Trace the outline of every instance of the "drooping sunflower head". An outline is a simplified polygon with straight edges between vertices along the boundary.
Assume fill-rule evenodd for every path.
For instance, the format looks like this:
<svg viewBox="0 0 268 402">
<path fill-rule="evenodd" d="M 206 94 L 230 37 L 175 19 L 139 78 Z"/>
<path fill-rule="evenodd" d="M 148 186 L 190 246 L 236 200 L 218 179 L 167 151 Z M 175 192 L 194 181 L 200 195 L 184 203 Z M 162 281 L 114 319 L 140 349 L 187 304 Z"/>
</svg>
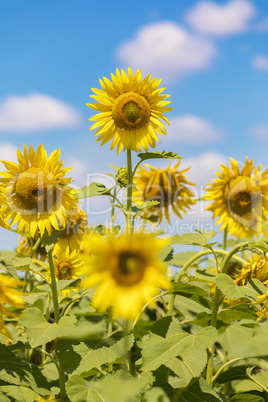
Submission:
<svg viewBox="0 0 268 402">
<path fill-rule="evenodd" d="M 21 256 L 25 257 L 30 255 L 31 251 L 37 240 L 37 236 L 33 239 L 30 237 L 21 235 L 19 238 L 19 244 L 17 248 L 17 253 Z M 33 259 L 44 261 L 46 261 L 47 257 L 47 253 L 45 247 L 40 243 L 37 248 L 33 255 Z"/>
<path fill-rule="evenodd" d="M 256 278 L 258 279 L 266 285 L 268 285 L 268 259 L 260 254 L 255 254 L 248 262 L 246 266 L 243 266 L 243 267 L 239 275 L 239 276 L 236 277 L 235 281 L 237 285 L 242 286 L 246 285 L 251 279 Z"/>
<path fill-rule="evenodd" d="M 159 293 L 159 286 L 167 289 L 170 287 L 170 283 L 165 276 L 166 268 L 163 262 L 159 259 L 158 254 L 167 244 L 166 240 L 162 239 L 158 239 L 153 235 L 148 235 L 137 233 L 132 235 L 124 234 L 116 237 L 111 234 L 107 237 L 93 236 L 89 239 L 92 253 L 83 271 L 85 278 L 82 282 L 81 286 L 86 287 L 98 286 L 97 292 L 92 302 L 92 306 L 102 312 L 106 311 L 111 305 L 113 314 L 116 318 L 120 316 L 126 319 L 134 319 L 141 310 L 144 304 L 150 301 L 152 297 Z"/>
<path fill-rule="evenodd" d="M 146 201 L 158 201 L 159 204 L 147 210 L 145 216 L 157 215 L 161 222 L 164 210 L 165 217 L 168 223 L 170 223 L 170 206 L 176 215 L 182 218 L 181 213 L 185 213 L 195 202 L 193 193 L 189 187 L 195 185 L 189 182 L 184 174 L 188 169 L 179 171 L 180 160 L 172 169 L 170 164 L 166 169 L 157 168 L 147 164 L 144 165 L 150 169 L 148 170 L 140 166 L 139 169 L 134 177 L 134 182 L 136 187 L 133 191 L 133 199 L 135 203 L 140 204 L 144 203 Z"/>
<path fill-rule="evenodd" d="M 67 211 L 75 208 L 78 202 L 74 196 L 75 190 L 67 185 L 72 178 L 64 178 L 65 174 L 72 168 L 67 168 L 63 169 L 63 161 L 59 161 L 60 155 L 60 149 L 56 150 L 48 157 L 42 143 L 35 152 L 31 144 L 28 151 L 24 144 L 24 155 L 18 149 L 17 154 L 19 164 L 7 161 L 2 161 L 8 171 L 1 173 L 0 184 L 0 191 L 3 196 L 3 216 L 8 219 L 11 219 L 10 226 L 18 222 L 17 231 L 29 232 L 33 239 L 39 232 L 42 237 L 46 229 L 49 235 L 54 228 L 59 230 L 59 221 L 62 227 L 65 227 L 67 216 Z"/>
<path fill-rule="evenodd" d="M 235 235 L 238 237 L 251 237 L 258 234 L 263 231 L 263 223 L 267 220 L 268 208 L 268 169 L 261 173 L 261 164 L 255 169 L 252 159 L 250 162 L 247 157 L 244 164 L 240 170 L 238 162 L 231 158 L 230 167 L 221 164 L 221 173 L 216 173 L 218 177 L 214 182 L 209 184 L 206 192 L 205 199 L 213 202 L 206 208 L 213 212 L 213 218 L 218 218 L 216 224 L 221 224 L 221 230 L 226 229 L 230 235 Z"/>
<path fill-rule="evenodd" d="M 166 131 L 165 127 L 161 120 L 169 124 L 168 119 L 162 114 L 173 109 L 167 106 L 170 102 L 165 100 L 170 96 L 162 94 L 164 88 L 158 88 L 161 80 L 157 78 L 152 79 L 150 74 L 144 80 L 139 69 L 134 76 L 129 67 L 127 75 L 124 70 L 116 70 L 116 75 L 111 74 L 112 81 L 104 77 L 100 82 L 102 90 L 91 88 L 96 95 L 90 95 L 98 102 L 86 104 L 91 108 L 99 112 L 88 120 L 97 121 L 92 125 L 91 129 L 99 128 L 94 135 L 99 135 L 97 141 L 102 141 L 101 146 L 112 139 L 111 149 L 117 146 L 117 153 L 128 148 L 136 152 L 141 151 L 142 146 L 147 151 L 149 146 L 153 148 L 158 140 L 157 133 L 166 135 Z"/>
</svg>

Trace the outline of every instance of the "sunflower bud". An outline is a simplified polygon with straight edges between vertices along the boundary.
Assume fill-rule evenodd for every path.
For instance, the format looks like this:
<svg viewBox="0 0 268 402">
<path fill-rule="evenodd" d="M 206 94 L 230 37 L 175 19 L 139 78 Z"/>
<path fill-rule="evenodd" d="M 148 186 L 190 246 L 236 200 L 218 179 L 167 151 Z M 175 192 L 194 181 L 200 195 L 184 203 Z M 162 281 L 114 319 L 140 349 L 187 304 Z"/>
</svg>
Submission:
<svg viewBox="0 0 268 402">
<path fill-rule="evenodd" d="M 118 183 L 121 188 L 126 188 L 128 183 L 127 174 L 127 168 L 125 167 L 126 168 L 121 167 L 117 172 L 115 177 L 117 185 Z"/>
</svg>

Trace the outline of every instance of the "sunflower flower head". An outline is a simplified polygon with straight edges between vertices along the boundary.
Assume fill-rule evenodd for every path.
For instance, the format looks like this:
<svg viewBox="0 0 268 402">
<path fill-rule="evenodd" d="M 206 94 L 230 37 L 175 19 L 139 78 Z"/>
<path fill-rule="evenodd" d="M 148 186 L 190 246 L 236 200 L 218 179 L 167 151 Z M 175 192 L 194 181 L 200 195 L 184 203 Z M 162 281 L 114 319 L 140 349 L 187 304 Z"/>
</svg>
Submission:
<svg viewBox="0 0 268 402">
<path fill-rule="evenodd" d="M 6 161 L 2 161 L 8 171 L 0 173 L 0 191 L 3 198 L 3 217 L 9 220 L 11 226 L 17 222 L 17 232 L 29 232 L 33 239 L 39 233 L 42 237 L 45 231 L 50 235 L 54 229 L 59 230 L 59 222 L 64 229 L 67 218 L 67 211 L 75 208 L 78 202 L 74 195 L 76 191 L 68 185 L 71 179 L 63 177 L 72 168 L 67 168 L 63 169 L 63 161 L 59 161 L 60 155 L 60 149 L 56 150 L 48 157 L 42 143 L 35 152 L 31 144 L 28 152 L 24 144 L 24 154 L 17 150 L 18 163 Z"/>
<path fill-rule="evenodd" d="M 111 234 L 107 237 L 93 236 L 89 240 L 92 253 L 84 267 L 83 272 L 85 278 L 80 285 L 83 287 L 91 287 L 98 286 L 97 292 L 92 302 L 92 306 L 101 312 L 105 312 L 111 305 L 114 318 L 122 317 L 125 319 L 134 319 L 139 313 L 144 305 L 159 293 L 159 287 L 170 289 L 170 283 L 165 275 L 166 271 L 166 265 L 159 259 L 158 254 L 167 244 L 166 240 L 157 238 L 153 235 L 146 235 L 141 233 L 131 234 L 123 234 L 117 237 Z"/>
<path fill-rule="evenodd" d="M 86 232 L 88 225 L 87 215 L 85 211 L 79 208 L 75 208 L 75 209 L 68 212 L 67 217 L 66 225 L 61 234 L 58 240 L 58 245 L 63 249 L 69 247 L 71 251 L 75 249 L 80 249 L 80 244 L 82 240 L 83 234 Z"/>
<path fill-rule="evenodd" d="M 76 250 L 70 251 L 70 248 L 67 246 L 66 248 L 62 248 L 57 244 L 56 244 L 53 251 L 53 260 L 55 272 L 56 280 L 73 280 L 78 278 L 81 274 L 81 270 L 83 266 L 84 262 L 82 254 Z M 49 267 L 47 270 L 49 276 L 50 274 Z"/>
<path fill-rule="evenodd" d="M 206 192 L 205 199 L 213 202 L 206 208 L 213 212 L 213 218 L 218 218 L 216 223 L 221 225 L 221 230 L 226 229 L 230 235 L 234 235 L 238 237 L 251 237 L 258 234 L 263 231 L 263 223 L 266 221 L 268 212 L 268 169 L 261 173 L 261 164 L 255 169 L 252 159 L 250 162 L 247 157 L 244 164 L 240 169 L 237 161 L 231 158 L 230 163 L 231 167 L 221 165 L 221 172 L 217 174 L 218 178 L 214 179 L 214 182 L 209 184 Z"/>
<path fill-rule="evenodd" d="M 19 315 L 10 309 L 9 306 L 12 306 L 16 308 L 20 309 L 24 307 L 24 302 L 21 296 L 23 296 L 21 292 L 17 288 L 23 283 L 15 279 L 2 274 L 0 274 L 0 334 L 7 338 L 12 339 L 12 337 L 7 328 L 4 320 L 4 316 L 14 317 Z M 3 305 L 8 303 L 8 308 Z"/>
<path fill-rule="evenodd" d="M 37 240 L 37 236 L 33 239 L 30 237 L 21 235 L 19 238 L 19 244 L 17 248 L 17 252 L 20 256 L 27 257 L 25 256 L 30 256 L 31 252 L 32 249 Z M 47 253 L 45 247 L 41 244 L 39 244 L 39 245 L 34 253 L 32 258 L 36 260 L 45 261 L 47 260 Z"/>
<path fill-rule="evenodd" d="M 159 204 L 147 210 L 144 216 L 149 217 L 153 215 L 157 215 L 161 222 L 164 211 L 167 222 L 170 223 L 170 206 L 176 215 L 182 218 L 181 213 L 185 213 L 195 202 L 193 193 L 188 186 L 192 186 L 195 184 L 189 182 L 184 174 L 188 169 L 179 171 L 180 160 L 172 169 L 170 164 L 166 169 L 159 168 L 157 169 L 150 165 L 146 164 L 145 165 L 149 170 L 139 166 L 139 169 L 134 177 L 134 182 L 136 187 L 133 191 L 133 201 L 138 205 L 143 203 L 146 201 L 158 201 Z"/>
<path fill-rule="evenodd" d="M 268 291 L 267 289 L 267 293 L 263 295 L 258 295 L 259 299 L 259 301 L 252 302 L 251 304 L 255 305 L 259 304 L 263 304 L 260 311 L 257 312 L 258 317 L 257 321 L 259 321 L 262 319 L 267 317 L 268 315 Z"/>
<path fill-rule="evenodd" d="M 88 120 L 95 121 L 91 129 L 99 128 L 94 135 L 99 135 L 97 141 L 102 141 L 101 145 L 103 145 L 112 139 L 111 150 L 117 146 L 117 153 L 128 148 L 136 152 L 141 151 L 142 146 L 148 152 L 148 146 L 154 148 L 158 140 L 157 133 L 167 135 L 163 121 L 170 124 L 163 114 L 164 113 L 173 109 L 166 106 L 171 102 L 165 100 L 170 96 L 162 94 L 164 88 L 158 88 L 161 82 L 158 78 L 151 79 L 151 75 L 148 75 L 144 80 L 139 69 L 134 76 L 130 68 L 128 68 L 128 74 L 123 70 L 116 70 L 116 75 L 111 74 L 112 81 L 104 77 L 100 82 L 102 90 L 91 88 L 95 95 L 90 96 L 98 102 L 86 104 L 91 108 L 99 112 Z"/>
<path fill-rule="evenodd" d="M 251 279 L 256 278 L 262 282 L 267 286 L 268 284 L 268 259 L 260 254 L 255 254 L 248 262 L 246 266 L 243 266 L 243 267 L 238 277 L 236 277 L 235 281 L 237 285 L 242 286 L 246 285 Z"/>
</svg>

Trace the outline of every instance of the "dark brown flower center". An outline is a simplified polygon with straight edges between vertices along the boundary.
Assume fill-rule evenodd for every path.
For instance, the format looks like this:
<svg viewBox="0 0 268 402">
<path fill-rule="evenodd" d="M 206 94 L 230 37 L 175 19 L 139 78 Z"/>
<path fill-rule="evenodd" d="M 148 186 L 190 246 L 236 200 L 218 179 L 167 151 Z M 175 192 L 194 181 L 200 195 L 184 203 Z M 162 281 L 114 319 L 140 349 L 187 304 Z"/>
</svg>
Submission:
<svg viewBox="0 0 268 402">
<path fill-rule="evenodd" d="M 67 262 L 61 262 L 56 265 L 55 270 L 56 276 L 58 280 L 68 280 L 72 279 L 72 266 Z"/>
<path fill-rule="evenodd" d="M 29 211 L 30 210 L 34 210 L 35 213 L 47 211 L 52 208 L 55 202 L 56 197 L 57 183 L 52 173 L 47 172 L 40 168 L 30 168 L 18 175 L 14 188 L 14 201 L 17 207 L 19 207 L 23 210 Z"/>
<path fill-rule="evenodd" d="M 126 286 L 130 286 L 140 282 L 143 277 L 144 272 L 146 267 L 146 263 L 145 258 L 137 253 L 128 251 L 123 251 L 119 256 L 114 270 L 113 275 L 117 283 Z"/>
<path fill-rule="evenodd" d="M 252 196 L 250 191 L 244 190 L 245 191 L 240 191 L 236 193 L 232 194 L 229 200 L 230 211 L 240 216 L 242 216 L 252 210 Z"/>
<path fill-rule="evenodd" d="M 144 125 L 148 123 L 151 112 L 151 108 L 149 103 L 145 97 L 133 92 L 128 92 L 121 95 L 115 99 L 112 110 L 112 114 L 115 124 L 119 127 L 125 129 L 135 129 L 143 127 Z"/>
</svg>

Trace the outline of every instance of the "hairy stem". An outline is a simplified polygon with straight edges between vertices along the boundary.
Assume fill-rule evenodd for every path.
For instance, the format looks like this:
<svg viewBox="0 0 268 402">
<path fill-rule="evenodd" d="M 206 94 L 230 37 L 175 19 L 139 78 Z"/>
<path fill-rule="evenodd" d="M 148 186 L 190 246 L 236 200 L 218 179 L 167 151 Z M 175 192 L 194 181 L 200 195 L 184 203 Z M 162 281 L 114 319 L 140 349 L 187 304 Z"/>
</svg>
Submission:
<svg viewBox="0 0 268 402">
<path fill-rule="evenodd" d="M 127 151 L 127 176 L 128 180 L 127 191 L 127 218 L 126 216 L 127 222 L 126 221 L 127 227 L 127 233 L 131 234 L 133 231 L 132 222 L 131 222 L 132 202 L 132 184 L 133 180 L 132 167 L 131 153 L 131 149 L 128 148 Z"/>
</svg>

